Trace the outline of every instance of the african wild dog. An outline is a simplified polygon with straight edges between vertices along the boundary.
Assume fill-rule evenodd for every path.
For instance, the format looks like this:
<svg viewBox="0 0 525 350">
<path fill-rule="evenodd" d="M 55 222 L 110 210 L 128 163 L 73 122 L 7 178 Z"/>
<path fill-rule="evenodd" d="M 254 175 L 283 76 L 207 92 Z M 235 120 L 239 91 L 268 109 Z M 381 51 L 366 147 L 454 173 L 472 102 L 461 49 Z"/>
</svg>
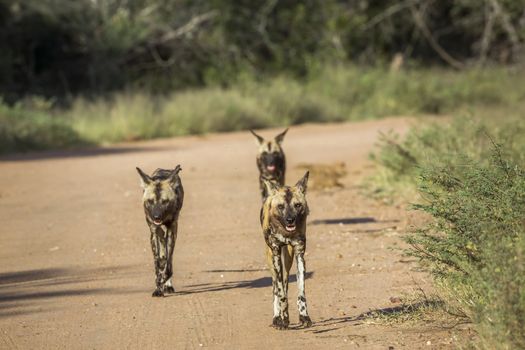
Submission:
<svg viewBox="0 0 525 350">
<path fill-rule="evenodd" d="M 302 326 L 308 327 L 313 324 L 308 314 L 305 292 L 305 264 L 304 257 L 306 245 L 306 219 L 309 211 L 306 199 L 306 192 L 309 173 L 307 171 L 303 178 L 294 186 L 282 186 L 271 181 L 264 181 L 268 194 L 261 210 L 261 223 L 265 240 L 267 245 L 267 261 L 272 274 L 273 298 L 273 327 L 284 330 L 289 325 L 288 302 L 288 275 L 295 255 L 297 267 L 297 275 L 298 295 L 297 304 L 299 312 L 299 320 Z"/>
<path fill-rule="evenodd" d="M 151 296 L 157 297 L 164 296 L 164 293 L 175 293 L 172 282 L 173 271 L 172 262 L 174 249 L 177 236 L 178 220 L 179 214 L 183 204 L 184 193 L 181 180 L 178 174 L 181 170 L 180 164 L 172 170 L 158 169 L 150 176 L 144 173 L 140 168 L 136 168 L 141 178 L 141 183 L 143 190 L 143 204 L 147 223 L 151 233 L 151 246 L 154 258 L 156 277 L 156 289 Z"/>
<path fill-rule="evenodd" d="M 259 172 L 259 181 L 263 203 L 268 194 L 263 182 L 265 180 L 284 186 L 286 166 L 285 156 L 281 144 L 288 129 L 275 136 L 274 140 L 267 141 L 262 137 L 251 130 L 250 131 L 257 139 L 259 147 L 259 152 L 256 161 Z"/>
</svg>

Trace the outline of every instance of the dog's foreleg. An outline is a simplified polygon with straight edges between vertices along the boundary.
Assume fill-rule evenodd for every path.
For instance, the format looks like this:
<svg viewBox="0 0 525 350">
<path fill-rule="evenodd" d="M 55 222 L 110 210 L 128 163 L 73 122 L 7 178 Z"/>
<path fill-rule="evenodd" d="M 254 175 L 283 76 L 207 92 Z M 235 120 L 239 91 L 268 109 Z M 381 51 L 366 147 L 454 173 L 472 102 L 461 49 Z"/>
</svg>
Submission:
<svg viewBox="0 0 525 350">
<path fill-rule="evenodd" d="M 277 278 L 275 274 L 275 270 L 273 267 L 273 256 L 272 249 L 268 247 L 266 249 L 266 256 L 267 264 L 271 274 L 272 278 L 272 286 L 273 308 L 273 318 L 275 319 L 279 317 L 280 316 L 279 307 L 279 300 L 277 294 Z"/>
<path fill-rule="evenodd" d="M 279 329 L 284 329 L 288 327 L 289 323 L 288 307 L 287 296 L 285 293 L 283 281 L 283 267 L 281 253 L 281 247 L 276 246 L 272 248 L 272 275 L 276 277 L 273 278 L 274 306 L 274 312 L 278 310 L 278 316 L 273 318 L 273 326 Z"/>
<path fill-rule="evenodd" d="M 283 280 L 284 292 L 286 296 L 288 295 L 289 273 L 290 270 L 293 263 L 293 249 L 290 245 L 286 245 L 281 248 L 281 253 L 283 268 Z"/>
<path fill-rule="evenodd" d="M 263 204 L 268 195 L 267 192 L 266 187 L 263 182 L 262 178 L 260 176 L 259 181 L 260 188 L 262 200 Z"/>
<path fill-rule="evenodd" d="M 150 227 L 151 233 L 150 239 L 152 251 L 154 259 L 155 270 L 156 280 L 156 288 L 152 295 L 154 297 L 163 296 L 162 287 L 160 283 L 161 277 L 161 265 L 159 253 L 160 253 L 160 244 L 156 226 Z"/>
<path fill-rule="evenodd" d="M 177 235 L 178 224 L 175 222 L 168 230 L 167 236 L 166 253 L 167 258 L 166 271 L 166 279 L 164 285 L 164 291 L 167 293 L 173 293 L 175 292 L 172 281 L 173 277 L 173 257 L 174 251 Z"/>
<path fill-rule="evenodd" d="M 306 270 L 304 257 L 305 247 L 305 242 L 299 242 L 294 245 L 294 252 L 296 257 L 297 269 L 297 279 L 298 295 L 297 304 L 299 312 L 299 319 L 301 326 L 309 327 L 313 324 L 308 314 L 307 307 L 306 297 L 305 292 L 305 270 Z"/>
</svg>

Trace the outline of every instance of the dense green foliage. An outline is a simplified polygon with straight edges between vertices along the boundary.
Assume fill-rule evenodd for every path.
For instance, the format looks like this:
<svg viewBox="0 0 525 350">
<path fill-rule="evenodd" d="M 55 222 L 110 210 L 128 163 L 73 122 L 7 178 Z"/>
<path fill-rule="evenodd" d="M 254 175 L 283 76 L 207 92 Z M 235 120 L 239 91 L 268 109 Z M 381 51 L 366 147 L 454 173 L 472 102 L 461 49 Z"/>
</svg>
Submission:
<svg viewBox="0 0 525 350">
<path fill-rule="evenodd" d="M 388 62 L 398 53 L 410 62 L 449 64 L 459 67 L 489 62 L 510 63 L 520 61 L 522 44 L 525 37 L 525 0 L 460 0 L 448 1 L 414 0 L 397 1 L 283 0 L 248 1 L 220 0 L 0 0 L 0 94 L 9 104 L 26 95 L 59 97 L 58 102 L 67 103 L 70 96 L 100 94 L 122 88 L 139 88 L 154 93 L 166 93 L 175 89 L 213 84 L 230 85 L 243 71 L 258 76 L 285 72 L 303 78 L 309 71 L 313 62 L 358 62 L 366 64 Z"/>
<path fill-rule="evenodd" d="M 429 214 L 433 219 L 429 226 L 419 228 L 406 238 L 411 247 L 407 253 L 419 258 L 423 266 L 429 269 L 444 292 L 449 303 L 463 311 L 476 325 L 483 347 L 489 349 L 520 349 L 525 347 L 525 215 L 525 120 L 520 116 L 497 121 L 476 122 L 459 119 L 449 126 L 436 125 L 413 130 L 401 144 L 387 137 L 378 158 L 394 182 L 418 186 L 422 199 L 415 207 Z"/>
</svg>

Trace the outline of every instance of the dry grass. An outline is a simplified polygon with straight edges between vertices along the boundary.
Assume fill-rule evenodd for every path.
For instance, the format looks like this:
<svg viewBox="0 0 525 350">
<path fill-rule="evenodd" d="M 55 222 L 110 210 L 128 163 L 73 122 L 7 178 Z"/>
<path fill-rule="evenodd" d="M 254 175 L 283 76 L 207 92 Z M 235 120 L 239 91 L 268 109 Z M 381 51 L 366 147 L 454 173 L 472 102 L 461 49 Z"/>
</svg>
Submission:
<svg viewBox="0 0 525 350">
<path fill-rule="evenodd" d="M 379 118 L 391 115 L 412 115 L 441 114 L 469 110 L 506 110 L 517 108 L 525 98 L 525 85 L 521 84 L 524 72 L 510 72 L 502 68 L 466 71 L 461 73 L 434 69 L 391 72 L 384 68 L 367 68 L 352 66 L 330 66 L 312 70 L 306 79 L 299 80 L 284 76 L 267 77 L 263 79 L 250 76 L 239 78 L 234 85 L 226 89 L 214 86 L 196 90 L 188 90 L 155 97 L 139 91 L 120 92 L 113 95 L 93 99 L 77 98 L 67 110 L 53 108 L 53 103 L 39 98 L 30 99 L 14 107 L 9 107 L 0 103 L 0 135 L 10 143 L 0 141 L 0 152 L 70 146 L 76 144 L 100 144 L 183 135 L 291 125 L 309 122 L 330 122 Z M 51 138 L 47 134 L 50 129 L 46 124 L 58 125 L 67 132 L 54 133 Z M 26 129 L 31 129 L 24 141 L 20 143 L 17 134 L 24 134 Z M 62 140 L 61 134 L 68 139 Z"/>
</svg>

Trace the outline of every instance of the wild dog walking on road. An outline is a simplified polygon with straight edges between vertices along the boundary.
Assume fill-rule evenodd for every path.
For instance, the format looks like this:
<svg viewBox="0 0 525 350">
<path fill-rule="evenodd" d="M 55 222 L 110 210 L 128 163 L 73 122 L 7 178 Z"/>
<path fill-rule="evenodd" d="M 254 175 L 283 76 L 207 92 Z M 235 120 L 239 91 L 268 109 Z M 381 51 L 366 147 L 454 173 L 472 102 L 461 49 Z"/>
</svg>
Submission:
<svg viewBox="0 0 525 350">
<path fill-rule="evenodd" d="M 260 218 L 264 236 L 267 246 L 267 261 L 272 275 L 273 297 L 273 309 L 274 313 L 272 325 L 278 329 L 285 329 L 289 325 L 288 302 L 288 275 L 295 255 L 297 267 L 297 277 L 298 295 L 297 304 L 299 312 L 299 321 L 301 325 L 307 327 L 311 326 L 312 322 L 308 314 L 305 292 L 305 262 L 304 257 L 306 245 L 306 219 L 309 211 L 306 199 L 306 194 L 309 171 L 303 177 L 294 187 L 280 185 L 272 181 L 264 180 L 268 195 L 261 210 Z"/>
<path fill-rule="evenodd" d="M 267 141 L 262 137 L 251 130 L 250 131 L 257 139 L 259 150 L 256 161 L 260 173 L 259 177 L 260 187 L 263 203 L 268 194 L 262 181 L 269 181 L 284 186 L 286 166 L 285 156 L 281 144 L 288 130 L 288 128 L 275 137 L 273 140 Z"/>
<path fill-rule="evenodd" d="M 151 246 L 154 258 L 156 278 L 156 288 L 152 295 L 154 297 L 160 297 L 167 293 L 175 293 L 172 281 L 173 272 L 172 263 L 175 244 L 177 236 L 178 220 L 179 214 L 183 204 L 184 192 L 181 180 L 178 174 L 181 170 L 180 164 L 172 170 L 158 169 L 150 176 L 144 173 L 140 168 L 136 168 L 141 178 L 141 183 L 143 190 L 143 204 L 147 223 L 151 233 Z"/>
</svg>

